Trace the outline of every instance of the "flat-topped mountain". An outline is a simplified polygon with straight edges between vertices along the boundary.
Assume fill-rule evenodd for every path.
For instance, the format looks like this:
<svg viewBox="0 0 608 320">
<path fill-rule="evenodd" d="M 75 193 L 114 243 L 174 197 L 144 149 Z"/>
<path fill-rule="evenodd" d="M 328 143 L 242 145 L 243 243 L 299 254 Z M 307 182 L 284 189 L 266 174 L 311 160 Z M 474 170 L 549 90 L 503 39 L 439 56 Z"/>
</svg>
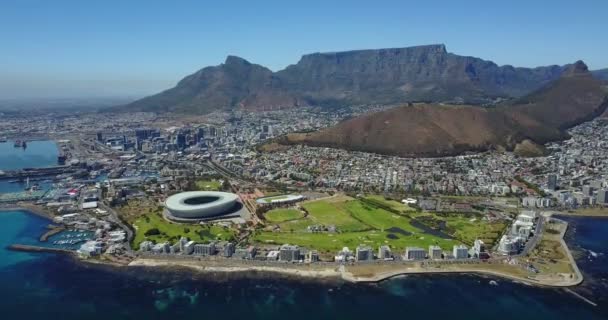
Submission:
<svg viewBox="0 0 608 320">
<path fill-rule="evenodd" d="M 589 73 L 585 64 L 580 61 L 565 68 L 561 78 L 526 96 L 494 108 L 429 104 L 423 103 L 403 106 L 376 113 L 365 115 L 345 121 L 333 127 L 311 133 L 291 134 L 276 141 L 282 145 L 297 144 L 340 148 L 404 156 L 442 156 L 459 154 L 466 151 L 482 151 L 496 148 L 514 150 L 520 142 L 541 144 L 551 141 L 566 138 L 565 129 L 596 117 L 605 111 L 608 104 L 606 87 Z"/>
<path fill-rule="evenodd" d="M 511 98 L 524 96 L 558 78 L 567 66 L 552 66 L 533 68 L 518 68 L 510 66 L 499 66 L 492 62 L 473 57 L 462 56 L 447 52 L 445 45 L 429 45 L 414 47 L 307 54 L 297 63 L 277 72 L 230 55 L 222 65 L 204 68 L 182 79 L 175 87 L 124 106 L 116 110 L 194 113 L 198 114 L 225 108 L 251 108 L 294 107 L 304 105 L 327 106 L 355 104 L 396 104 L 417 101 L 437 102 L 448 101 L 483 102 L 499 97 Z"/>
</svg>

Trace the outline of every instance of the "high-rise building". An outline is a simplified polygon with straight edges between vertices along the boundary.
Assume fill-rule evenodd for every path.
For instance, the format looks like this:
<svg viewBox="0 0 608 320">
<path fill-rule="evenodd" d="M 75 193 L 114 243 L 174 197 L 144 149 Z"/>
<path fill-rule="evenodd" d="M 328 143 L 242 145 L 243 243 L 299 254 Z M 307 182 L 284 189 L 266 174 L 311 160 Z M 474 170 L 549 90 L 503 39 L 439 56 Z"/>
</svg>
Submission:
<svg viewBox="0 0 608 320">
<path fill-rule="evenodd" d="M 179 241 L 180 252 L 186 252 L 186 244 L 188 243 L 188 239 L 184 237 L 181 237 Z"/>
<path fill-rule="evenodd" d="M 426 258 L 426 250 L 421 248 L 415 247 L 406 247 L 405 254 L 405 259 L 410 260 L 422 260 Z"/>
<path fill-rule="evenodd" d="M 473 252 L 473 257 L 478 258 L 479 258 L 486 252 L 485 243 L 481 240 L 477 239 L 474 241 Z"/>
<path fill-rule="evenodd" d="M 592 187 L 588 185 L 584 185 L 582 188 L 582 194 L 585 196 L 592 196 L 593 192 L 593 188 Z"/>
<path fill-rule="evenodd" d="M 234 254 L 235 250 L 235 246 L 234 243 L 230 242 L 228 242 L 223 246 L 222 255 L 225 257 L 230 257 Z"/>
<path fill-rule="evenodd" d="M 182 149 L 186 147 L 186 135 L 182 133 L 178 133 L 176 137 L 176 142 L 175 142 L 178 148 L 178 149 Z"/>
<path fill-rule="evenodd" d="M 196 255 L 201 255 L 206 256 L 215 254 L 215 246 L 214 242 L 209 244 L 198 244 L 194 245 L 194 252 L 192 252 Z"/>
<path fill-rule="evenodd" d="M 435 259 L 435 260 L 443 258 L 442 257 L 442 249 L 438 246 L 434 245 L 430 245 L 432 246 L 429 246 L 429 250 L 428 255 L 430 259 Z"/>
<path fill-rule="evenodd" d="M 608 189 L 602 189 L 598 191 L 597 199 L 597 203 L 602 204 L 608 204 Z"/>
<path fill-rule="evenodd" d="M 373 253 L 372 248 L 368 246 L 363 246 L 361 245 L 356 248 L 356 260 L 359 261 L 366 261 L 373 260 Z"/>
<path fill-rule="evenodd" d="M 552 190 L 556 190 L 557 188 L 557 176 L 554 174 L 549 174 L 547 178 L 547 189 Z"/>
<path fill-rule="evenodd" d="M 390 247 L 386 245 L 382 245 L 384 246 L 380 246 L 378 252 L 378 259 L 388 259 L 392 258 L 392 253 Z"/>
<path fill-rule="evenodd" d="M 453 250 L 453 255 L 455 259 L 464 259 L 468 258 L 468 248 L 464 245 L 454 245 Z"/>
<path fill-rule="evenodd" d="M 311 263 L 313 263 L 319 261 L 319 255 L 317 251 L 315 250 L 311 250 L 307 252 L 305 256 L 305 261 Z"/>
<path fill-rule="evenodd" d="M 280 247 L 279 254 L 279 259 L 282 261 L 296 261 L 300 260 L 300 249 L 296 246 L 285 244 Z"/>
</svg>

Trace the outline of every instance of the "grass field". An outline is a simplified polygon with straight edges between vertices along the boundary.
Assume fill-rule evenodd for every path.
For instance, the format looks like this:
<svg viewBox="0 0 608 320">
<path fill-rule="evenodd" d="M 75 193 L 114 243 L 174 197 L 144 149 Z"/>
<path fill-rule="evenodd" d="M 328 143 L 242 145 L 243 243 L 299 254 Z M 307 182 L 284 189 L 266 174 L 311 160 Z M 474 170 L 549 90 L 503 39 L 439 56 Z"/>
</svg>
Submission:
<svg viewBox="0 0 608 320">
<path fill-rule="evenodd" d="M 328 226 L 333 225 L 337 227 L 342 232 L 362 231 L 370 228 L 368 226 L 357 220 L 347 211 L 346 205 L 350 198 L 344 198 L 344 201 L 336 201 L 333 199 L 328 201 L 324 200 L 304 203 L 302 206 L 309 214 L 308 219 L 310 219 L 312 224 Z"/>
<path fill-rule="evenodd" d="M 560 241 L 562 232 L 566 225 L 562 223 L 547 223 L 540 242 L 529 254 L 529 260 L 533 263 L 536 268 L 542 272 L 551 273 L 570 273 L 574 272 L 571 264 L 564 247 L 562 246 Z"/>
<path fill-rule="evenodd" d="M 216 180 L 200 180 L 196 181 L 196 186 L 198 190 L 203 191 L 219 191 L 221 188 L 222 184 L 220 181 Z"/>
<path fill-rule="evenodd" d="M 264 214 L 267 221 L 277 223 L 293 220 L 301 219 L 305 214 L 296 209 L 279 209 L 275 209 L 271 210 Z"/>
<path fill-rule="evenodd" d="M 258 232 L 253 238 L 257 243 L 274 244 L 288 243 L 315 249 L 325 253 L 338 251 L 346 245 L 352 249 L 361 244 L 371 245 L 375 248 L 380 245 L 388 244 L 397 252 L 401 252 L 407 246 L 418 246 L 426 249 L 430 245 L 438 244 L 445 250 L 451 250 L 453 245 L 462 243 L 469 244 L 478 238 L 483 239 L 488 243 L 492 243 L 494 238 L 498 237 L 507 224 L 503 223 L 490 223 L 474 216 L 451 214 L 418 213 L 413 209 L 397 201 L 387 200 L 380 196 L 357 199 L 341 196 L 301 204 L 308 213 L 307 217 L 298 218 L 287 221 L 279 222 L 280 232 Z M 307 226 L 318 225 L 335 225 L 338 229 L 338 233 L 307 233 Z"/>
<path fill-rule="evenodd" d="M 135 249 L 139 249 L 139 245 L 142 241 L 149 240 L 158 243 L 166 241 L 173 243 L 183 236 L 196 242 L 207 242 L 213 240 L 230 240 L 234 238 L 234 233 L 232 230 L 218 226 L 208 225 L 203 226 L 199 225 L 191 225 L 171 223 L 165 220 L 158 211 L 144 215 L 135 220 L 132 224 L 135 230 L 135 237 L 132 244 Z M 146 236 L 146 232 L 152 229 L 158 229 L 161 234 Z"/>
</svg>

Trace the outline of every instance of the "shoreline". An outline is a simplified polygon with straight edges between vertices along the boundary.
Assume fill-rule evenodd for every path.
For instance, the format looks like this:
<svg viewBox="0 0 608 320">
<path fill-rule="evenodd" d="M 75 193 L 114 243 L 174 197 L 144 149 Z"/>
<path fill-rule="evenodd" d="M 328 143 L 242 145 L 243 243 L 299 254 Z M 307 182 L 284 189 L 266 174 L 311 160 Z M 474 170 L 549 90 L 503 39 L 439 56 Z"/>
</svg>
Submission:
<svg viewBox="0 0 608 320">
<path fill-rule="evenodd" d="M 492 270 L 511 266 L 500 261 L 494 261 L 489 264 L 480 263 L 476 264 L 442 264 L 434 266 L 411 262 L 388 264 L 369 264 L 361 263 L 350 265 L 344 265 L 329 263 L 307 264 L 296 264 L 264 263 L 252 261 L 240 261 L 196 259 L 184 259 L 159 256 L 139 256 L 128 262 L 119 262 L 106 259 L 74 259 L 81 263 L 103 265 L 118 267 L 182 268 L 186 268 L 195 272 L 208 273 L 217 272 L 231 274 L 241 274 L 246 278 L 251 271 L 256 272 L 292 276 L 308 280 L 312 279 L 325 280 L 329 279 L 346 281 L 353 283 L 375 283 L 401 276 L 421 274 L 470 274 L 480 276 L 490 276 L 539 287 L 565 288 L 579 285 L 584 279 L 564 239 L 565 234 L 569 226 L 567 222 L 559 220 L 567 225 L 560 235 L 560 242 L 567 254 L 574 273 L 577 277 L 571 279 L 546 277 L 538 279 L 523 275 L 513 274 L 509 271 L 518 271 L 514 265 L 512 270 Z M 13 206 L 0 207 L 0 211 L 21 211 L 52 220 L 51 215 L 37 205 L 29 204 L 21 204 Z M 575 215 L 582 218 L 598 218 L 595 216 L 587 216 Z M 35 249 L 35 245 L 31 251 L 41 251 Z M 55 253 L 62 253 L 58 249 Z M 554 217 L 552 219 L 560 220 Z"/>
<path fill-rule="evenodd" d="M 573 281 L 544 281 L 512 275 L 496 270 L 468 268 L 437 270 L 412 266 L 408 267 L 403 264 L 403 269 L 377 273 L 367 276 L 358 276 L 349 271 L 349 266 L 335 265 L 335 268 L 328 267 L 319 269 L 311 269 L 306 266 L 294 266 L 287 268 L 279 266 L 263 266 L 259 265 L 229 266 L 206 265 L 203 261 L 184 260 L 180 261 L 146 258 L 137 258 L 126 266 L 133 267 L 164 268 L 168 269 L 175 268 L 186 268 L 196 272 L 205 273 L 215 273 L 242 274 L 246 278 L 248 272 L 257 272 L 273 274 L 279 274 L 285 276 L 292 276 L 304 279 L 331 280 L 345 281 L 351 283 L 377 283 L 402 276 L 415 275 L 451 274 L 458 275 L 472 275 L 484 277 L 497 277 L 502 279 L 533 286 L 551 288 L 567 288 L 580 284 L 583 279 L 579 278 Z"/>
<path fill-rule="evenodd" d="M 32 214 L 42 218 L 48 219 L 52 222 L 54 216 L 50 213 L 44 210 L 41 206 L 33 204 L 27 203 L 19 203 L 16 205 L 12 205 L 0 206 L 0 212 L 19 211 L 24 212 L 28 214 Z"/>
</svg>

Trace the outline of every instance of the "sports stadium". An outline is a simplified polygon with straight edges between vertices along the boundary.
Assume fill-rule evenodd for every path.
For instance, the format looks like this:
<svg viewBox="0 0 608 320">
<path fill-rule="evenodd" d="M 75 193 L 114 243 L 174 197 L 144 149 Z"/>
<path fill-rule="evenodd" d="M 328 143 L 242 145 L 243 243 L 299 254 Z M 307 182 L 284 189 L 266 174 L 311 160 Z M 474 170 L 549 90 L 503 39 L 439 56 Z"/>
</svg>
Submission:
<svg viewBox="0 0 608 320">
<path fill-rule="evenodd" d="M 191 192 L 183 192 L 170 196 L 165 202 L 167 217 L 174 220 L 204 220 L 216 217 L 221 217 L 233 213 L 239 209 L 238 196 L 235 194 L 226 192 L 204 191 L 193 191 Z"/>
</svg>

